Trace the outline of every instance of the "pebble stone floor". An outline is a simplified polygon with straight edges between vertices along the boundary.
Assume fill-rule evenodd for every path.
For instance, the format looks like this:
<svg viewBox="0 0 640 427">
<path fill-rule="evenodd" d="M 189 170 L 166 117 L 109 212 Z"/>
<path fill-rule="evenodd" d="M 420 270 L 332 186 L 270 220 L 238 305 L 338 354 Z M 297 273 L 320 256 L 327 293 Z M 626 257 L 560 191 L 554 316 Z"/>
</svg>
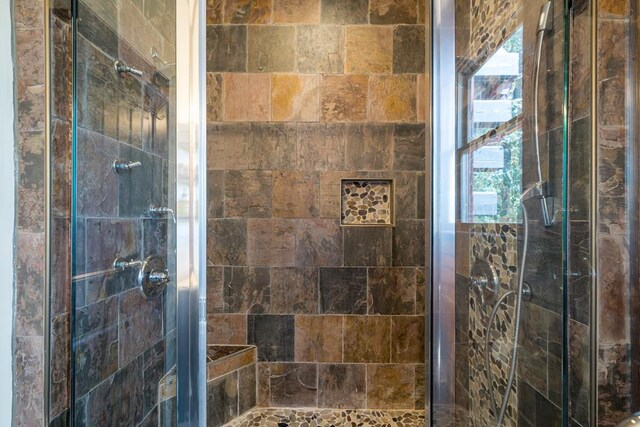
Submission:
<svg viewBox="0 0 640 427">
<path fill-rule="evenodd" d="M 358 427 L 374 426 L 379 427 L 425 427 L 425 411 L 412 411 L 390 410 L 381 411 L 371 410 L 328 410 L 265 409 L 252 410 L 227 424 L 227 427 Z"/>
</svg>

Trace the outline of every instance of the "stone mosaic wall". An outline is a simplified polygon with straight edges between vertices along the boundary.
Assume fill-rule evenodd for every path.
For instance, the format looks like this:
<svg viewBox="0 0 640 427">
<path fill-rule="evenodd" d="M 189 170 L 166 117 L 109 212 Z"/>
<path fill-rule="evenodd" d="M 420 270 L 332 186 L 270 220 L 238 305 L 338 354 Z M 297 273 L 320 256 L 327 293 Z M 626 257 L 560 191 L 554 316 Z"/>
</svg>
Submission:
<svg viewBox="0 0 640 427">
<path fill-rule="evenodd" d="M 341 180 L 341 223 L 344 225 L 393 225 L 393 207 L 394 201 L 393 184 L 392 180 L 368 181 Z"/>
<path fill-rule="evenodd" d="M 260 406 L 346 408 L 424 408 L 424 376 L 425 186 L 426 119 L 425 2 L 413 0 L 390 2 L 375 0 L 227 0 L 209 2 L 207 36 L 208 166 L 208 343 L 255 344 L 258 348 L 258 402 Z M 395 179 L 396 227 L 340 227 L 342 178 Z"/>
</svg>

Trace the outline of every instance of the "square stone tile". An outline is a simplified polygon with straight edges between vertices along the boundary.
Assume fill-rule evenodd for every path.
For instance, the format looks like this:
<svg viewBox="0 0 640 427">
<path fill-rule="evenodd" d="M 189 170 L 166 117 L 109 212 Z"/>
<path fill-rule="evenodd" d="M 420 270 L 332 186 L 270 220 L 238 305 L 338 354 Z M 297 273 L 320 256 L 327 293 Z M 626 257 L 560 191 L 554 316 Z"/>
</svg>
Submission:
<svg viewBox="0 0 640 427">
<path fill-rule="evenodd" d="M 321 13 L 321 22 L 324 24 L 367 24 L 368 0 L 322 0 Z"/>
<path fill-rule="evenodd" d="M 270 290 L 270 269 L 267 267 L 224 267 L 223 286 L 224 311 L 227 313 L 269 313 L 271 297 Z"/>
<path fill-rule="evenodd" d="M 326 172 L 320 174 L 320 214 L 321 218 L 327 218 L 332 219 L 341 217 L 341 179 L 345 177 L 350 177 L 355 176 L 355 173 L 349 172 Z"/>
<path fill-rule="evenodd" d="M 256 398 L 257 374 L 256 369 L 256 365 L 254 364 L 241 368 L 238 372 L 238 380 L 239 382 L 238 387 L 239 391 L 238 408 L 238 412 L 242 414 L 255 407 L 257 403 Z"/>
<path fill-rule="evenodd" d="M 369 408 L 409 409 L 413 409 L 415 404 L 414 400 L 415 386 L 415 369 L 413 365 L 371 365 L 367 367 L 367 404 Z"/>
<path fill-rule="evenodd" d="M 393 73 L 416 73 L 421 74 L 425 72 L 426 61 L 425 58 L 426 52 L 425 48 L 426 40 L 426 31 L 424 25 L 400 25 L 394 28 L 393 37 Z"/>
<path fill-rule="evenodd" d="M 344 266 L 386 266 L 391 265 L 392 257 L 392 229 L 389 227 L 343 227 L 344 245 Z"/>
<path fill-rule="evenodd" d="M 430 106 L 428 101 L 426 100 L 430 99 L 429 92 L 429 83 L 428 76 L 424 74 L 419 74 L 417 77 L 417 121 L 420 123 L 425 123 L 430 116 Z"/>
<path fill-rule="evenodd" d="M 258 170 L 251 170 L 247 171 L 227 171 L 225 174 L 224 192 L 225 196 L 225 217 L 241 217 L 245 218 L 252 217 L 258 218 L 267 217 L 271 217 L 272 209 L 272 175 L 271 171 Z"/>
<path fill-rule="evenodd" d="M 369 19 L 371 24 L 380 25 L 403 24 L 415 24 L 418 20 L 418 2 L 423 0 L 396 0 L 392 1 L 386 0 L 370 0 L 370 7 Z"/>
<path fill-rule="evenodd" d="M 239 219 L 213 219 L 207 221 L 207 260 L 210 265 L 245 265 L 247 260 L 247 225 L 245 220 Z"/>
<path fill-rule="evenodd" d="M 224 187 L 225 181 L 225 171 L 221 170 L 207 170 L 207 218 L 222 218 L 224 215 L 224 195 L 225 191 Z"/>
<path fill-rule="evenodd" d="M 207 73 L 206 91 L 207 95 L 206 97 L 207 109 L 207 123 L 218 122 L 223 121 L 223 92 L 222 88 L 223 84 L 223 78 L 221 74 L 213 73 Z"/>
<path fill-rule="evenodd" d="M 208 25 L 206 37 L 207 72 L 247 72 L 246 48 L 247 40 L 247 26 L 242 26 Z"/>
<path fill-rule="evenodd" d="M 273 268 L 271 274 L 271 314 L 314 314 L 318 312 L 318 272 L 316 268 L 308 267 L 292 267 L 288 268 Z"/>
<path fill-rule="evenodd" d="M 207 423 L 211 425 L 216 425 L 220 426 L 226 424 L 239 414 L 237 405 L 238 393 L 237 372 L 235 372 L 213 380 L 207 383 Z"/>
<path fill-rule="evenodd" d="M 427 138 L 425 124 L 395 124 L 394 129 L 394 170 L 404 170 L 421 171 L 425 170 L 426 164 L 425 157 Z"/>
<path fill-rule="evenodd" d="M 296 68 L 298 72 L 305 73 L 342 73 L 344 70 L 344 27 L 332 25 L 324 25 L 320 26 L 312 25 L 301 25 L 297 27 L 296 44 Z"/>
<path fill-rule="evenodd" d="M 373 268 L 368 270 L 368 314 L 385 314 L 389 315 L 408 314 L 413 314 L 415 311 L 415 301 L 417 289 L 418 276 L 415 268 Z"/>
<path fill-rule="evenodd" d="M 225 23 L 236 24 L 246 23 L 249 24 L 265 24 L 270 22 L 271 16 L 271 0 L 224 0 L 224 13 Z"/>
<path fill-rule="evenodd" d="M 271 377 L 270 376 L 271 406 L 278 407 L 317 407 L 317 365 L 313 364 L 281 363 L 275 363 L 270 365 Z"/>
<path fill-rule="evenodd" d="M 296 239 L 295 244 L 296 256 L 296 265 L 301 266 L 338 266 L 342 265 L 343 247 L 341 228 L 339 224 L 339 220 L 321 219 L 296 220 Z"/>
<path fill-rule="evenodd" d="M 253 123 L 249 131 L 251 143 L 248 149 L 248 169 L 268 169 L 282 171 L 294 170 L 296 167 L 296 147 L 297 132 L 296 125 L 292 123 Z"/>
<path fill-rule="evenodd" d="M 424 316 L 391 316 L 391 344 L 392 348 L 391 355 L 391 363 L 423 363 L 425 359 L 424 346 L 425 348 L 425 321 Z"/>
<path fill-rule="evenodd" d="M 206 7 L 207 25 L 218 24 L 223 23 L 223 12 L 224 0 L 207 0 Z"/>
<path fill-rule="evenodd" d="M 347 73 L 360 74 L 380 74 L 391 73 L 392 69 L 392 57 L 394 56 L 393 31 L 392 27 L 382 26 L 348 26 L 346 33 L 346 53 L 345 70 Z"/>
<path fill-rule="evenodd" d="M 344 169 L 345 159 L 345 151 L 346 127 L 342 124 L 306 123 L 299 123 L 297 130 L 297 142 L 298 166 L 299 170 L 316 171 L 339 170 Z"/>
<path fill-rule="evenodd" d="M 321 117 L 322 121 L 331 122 L 352 122 L 365 121 L 367 117 L 368 81 L 368 77 L 364 75 L 323 75 L 321 83 Z"/>
<path fill-rule="evenodd" d="M 300 121 L 311 122 L 319 120 L 319 75 L 282 74 L 273 74 L 271 85 L 272 121 Z"/>
<path fill-rule="evenodd" d="M 270 76 L 261 74 L 243 74 L 233 73 L 224 75 L 223 91 L 224 95 L 224 113 L 225 121 L 269 121 L 271 114 L 271 80 Z"/>
<path fill-rule="evenodd" d="M 249 219 L 247 226 L 247 257 L 249 265 L 282 266 L 295 266 L 296 235 L 295 232 L 296 226 L 294 221 L 277 219 Z"/>
<path fill-rule="evenodd" d="M 372 76 L 369 83 L 369 108 L 368 117 L 370 121 L 381 122 L 415 122 L 417 117 L 416 112 L 416 77 L 412 75 L 395 75 L 391 76 Z"/>
<path fill-rule="evenodd" d="M 290 72 L 294 71 L 295 54 L 295 27 L 291 26 L 250 26 L 248 34 L 248 70 L 251 72 Z"/>
<path fill-rule="evenodd" d="M 390 317 L 386 316 L 346 316 L 344 327 L 344 362 L 351 363 L 390 363 Z"/>
<path fill-rule="evenodd" d="M 389 125 L 379 124 L 351 124 L 347 126 L 346 161 L 347 169 L 354 170 L 390 170 L 392 166 L 393 144 L 393 127 Z"/>
<path fill-rule="evenodd" d="M 207 125 L 207 166 L 209 169 L 224 170 L 243 170 L 249 168 L 249 149 L 252 144 L 252 126 L 248 123 L 238 123 L 226 124 Z"/>
<path fill-rule="evenodd" d="M 247 345 L 247 314 L 211 314 L 207 316 L 207 344 Z"/>
<path fill-rule="evenodd" d="M 349 409 L 364 408 L 366 405 L 366 365 L 347 364 L 325 365 L 319 365 L 318 382 L 318 406 L 324 408 L 334 408 Z"/>
<path fill-rule="evenodd" d="M 224 309 L 223 290 L 224 292 L 223 267 L 207 267 L 206 275 L 207 283 L 207 314 L 219 314 L 223 313 Z"/>
<path fill-rule="evenodd" d="M 366 314 L 367 273 L 366 268 L 320 268 L 320 282 L 319 286 L 320 294 L 320 312 L 328 314 Z"/>
<path fill-rule="evenodd" d="M 425 241 L 426 235 L 425 224 L 425 220 L 398 220 L 394 232 L 393 255 L 393 266 L 424 266 L 425 260 Z"/>
<path fill-rule="evenodd" d="M 330 315 L 311 316 L 305 315 L 298 315 L 295 319 L 295 360 L 299 362 L 342 362 L 342 346 L 343 324 L 342 316 Z"/>
<path fill-rule="evenodd" d="M 273 216 L 281 218 L 310 218 L 317 217 L 319 213 L 319 178 L 317 174 L 308 172 L 292 172 L 276 171 L 273 177 Z"/>
<path fill-rule="evenodd" d="M 311 24 L 315 24 L 319 23 L 320 17 L 320 6 L 321 0 L 273 0 L 273 23 L 283 23 L 302 24 L 306 23 Z"/>
<path fill-rule="evenodd" d="M 257 346 L 259 361 L 294 361 L 294 316 L 284 315 L 248 315 L 248 343 Z"/>
</svg>

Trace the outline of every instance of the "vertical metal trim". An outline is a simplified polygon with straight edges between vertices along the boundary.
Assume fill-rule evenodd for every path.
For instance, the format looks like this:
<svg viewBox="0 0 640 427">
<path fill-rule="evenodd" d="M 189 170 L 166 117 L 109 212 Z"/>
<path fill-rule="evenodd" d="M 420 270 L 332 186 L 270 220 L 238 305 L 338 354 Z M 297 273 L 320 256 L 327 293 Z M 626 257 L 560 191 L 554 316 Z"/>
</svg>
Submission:
<svg viewBox="0 0 640 427">
<path fill-rule="evenodd" d="M 433 238 L 432 211 L 433 175 L 428 172 L 432 170 L 432 156 L 433 126 L 429 125 L 433 123 L 432 117 L 433 111 L 429 103 L 429 114 L 425 116 L 425 125 L 431 128 L 425 139 L 425 172 L 425 207 L 425 227 L 427 227 L 427 233 L 425 245 L 426 250 L 425 259 L 431 261 L 432 256 Z M 425 270 L 424 282 L 425 314 L 425 366 L 423 374 L 425 380 L 424 384 L 425 402 L 425 426 L 432 425 L 431 409 L 431 389 L 430 385 L 432 381 L 431 369 L 432 361 L 431 355 L 432 349 L 432 338 L 431 333 L 432 327 L 431 310 L 426 308 L 432 307 L 432 288 L 431 273 L 427 278 Z M 432 70 L 425 75 L 425 99 L 432 103 L 431 87 L 433 64 L 433 13 L 432 9 L 433 5 L 431 0 L 419 0 L 426 3 L 424 9 L 426 14 L 424 23 L 432 30 L 426 32 L 425 55 L 426 61 L 425 70 Z M 429 273 L 433 267 L 429 265 Z"/>
</svg>

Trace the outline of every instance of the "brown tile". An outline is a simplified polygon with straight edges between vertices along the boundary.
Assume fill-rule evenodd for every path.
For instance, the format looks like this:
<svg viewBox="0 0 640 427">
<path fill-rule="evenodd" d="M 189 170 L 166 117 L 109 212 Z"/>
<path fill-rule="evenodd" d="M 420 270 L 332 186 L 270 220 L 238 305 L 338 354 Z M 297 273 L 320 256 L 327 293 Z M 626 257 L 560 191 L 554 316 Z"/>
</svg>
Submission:
<svg viewBox="0 0 640 427">
<path fill-rule="evenodd" d="M 324 24 L 363 24 L 367 23 L 368 4 L 368 0 L 323 0 L 321 8 L 321 22 Z"/>
<path fill-rule="evenodd" d="M 207 170 L 207 218 L 222 218 L 224 215 L 224 195 L 225 191 L 224 187 L 225 181 L 225 170 Z"/>
<path fill-rule="evenodd" d="M 416 77 L 411 75 L 395 75 L 393 76 L 372 76 L 369 83 L 369 109 L 368 116 L 369 120 L 379 122 L 412 122 L 416 121 Z"/>
<path fill-rule="evenodd" d="M 317 407 L 317 381 L 318 367 L 314 364 L 282 363 L 275 363 L 271 365 L 270 391 L 271 389 L 271 406 L 276 407 Z"/>
<path fill-rule="evenodd" d="M 306 23 L 315 24 L 319 22 L 320 18 L 320 0 L 273 0 L 273 23 L 289 23 L 302 24 Z"/>
<path fill-rule="evenodd" d="M 321 268 L 319 285 L 320 293 L 320 313 L 343 314 L 366 314 L 367 282 L 367 275 L 366 268 Z"/>
<path fill-rule="evenodd" d="M 256 390 L 257 398 L 257 406 L 264 408 L 270 406 L 271 393 L 270 388 L 270 383 L 271 369 L 269 363 L 257 363 L 257 392 Z"/>
<path fill-rule="evenodd" d="M 222 359 L 207 363 L 207 381 L 227 374 L 252 364 L 255 364 L 257 360 L 257 353 L 255 348 L 249 347 L 249 350 L 235 352 Z"/>
<path fill-rule="evenodd" d="M 341 179 L 345 176 L 351 176 L 351 173 L 341 172 L 320 173 L 320 218 L 340 218 L 341 214 Z"/>
<path fill-rule="evenodd" d="M 347 169 L 356 170 L 390 170 L 392 165 L 393 141 L 393 127 L 389 125 L 373 124 L 355 124 L 347 126 L 346 163 Z"/>
<path fill-rule="evenodd" d="M 369 365 L 367 368 L 367 407 L 372 408 L 405 409 L 413 409 L 415 404 L 414 400 L 415 386 L 415 369 L 413 365 Z"/>
<path fill-rule="evenodd" d="M 602 2 L 598 4 L 599 10 L 599 14 L 615 16 L 620 17 L 625 16 L 629 16 L 629 6 L 630 2 L 627 0 L 602 0 Z"/>
<path fill-rule="evenodd" d="M 206 7 L 206 17 L 207 25 L 218 24 L 223 23 L 223 12 L 224 0 L 207 0 Z"/>
<path fill-rule="evenodd" d="M 51 325 L 51 354 L 55 355 L 50 362 L 50 375 L 51 381 L 50 388 L 50 414 L 59 414 L 65 410 L 69 405 L 70 383 L 71 341 L 70 314 L 68 313 L 54 318 Z"/>
<path fill-rule="evenodd" d="M 427 102 L 428 96 L 428 77 L 424 74 L 419 74 L 417 77 L 417 120 L 420 124 L 426 122 L 430 115 L 429 103 Z"/>
<path fill-rule="evenodd" d="M 270 269 L 267 267 L 225 267 L 223 276 L 224 284 L 223 296 L 224 304 L 224 311 L 227 313 L 269 313 L 270 309 Z"/>
<path fill-rule="evenodd" d="M 345 70 L 347 73 L 376 74 L 390 73 L 392 69 L 393 39 L 393 28 L 385 26 L 348 26 L 346 34 L 346 51 Z"/>
<path fill-rule="evenodd" d="M 318 310 L 318 272 L 316 268 L 273 268 L 271 274 L 271 314 L 315 314 Z"/>
<path fill-rule="evenodd" d="M 249 265 L 290 266 L 295 266 L 295 226 L 294 222 L 286 220 L 270 219 L 249 219 L 247 229 L 248 240 L 247 249 Z"/>
<path fill-rule="evenodd" d="M 239 397 L 238 401 L 239 413 L 242 414 L 256 406 L 257 402 L 256 395 L 257 377 L 256 366 L 257 365 L 253 364 L 243 368 L 238 373 L 238 378 L 239 382 L 238 386 L 239 390 Z"/>
<path fill-rule="evenodd" d="M 426 35 L 425 26 L 421 25 L 402 25 L 395 27 L 393 33 L 393 73 L 424 73 L 426 64 L 425 56 L 426 52 L 425 46 L 426 40 Z"/>
<path fill-rule="evenodd" d="M 215 122 L 219 122 L 223 120 L 223 92 L 222 88 L 223 84 L 223 79 L 221 74 L 207 73 L 207 82 L 206 86 L 207 90 L 207 123 Z"/>
<path fill-rule="evenodd" d="M 252 143 L 251 135 L 252 137 L 251 125 L 247 123 L 239 123 L 235 124 L 219 124 L 207 126 L 207 167 L 210 169 L 247 169 L 249 166 L 249 148 Z"/>
<path fill-rule="evenodd" d="M 426 312 L 426 298 L 425 277 L 429 277 L 429 270 L 427 269 L 418 268 L 416 274 L 416 314 L 420 314 L 424 315 Z"/>
<path fill-rule="evenodd" d="M 394 170 L 410 170 L 421 171 L 425 170 L 426 164 L 425 160 L 426 144 L 426 132 L 424 124 L 396 124 L 394 128 Z"/>
<path fill-rule="evenodd" d="M 328 315 L 314 316 L 298 315 L 295 319 L 295 360 L 301 362 L 342 362 L 342 341 L 343 321 L 341 316 Z"/>
<path fill-rule="evenodd" d="M 246 48 L 247 40 L 247 26 L 242 26 L 207 25 L 206 44 L 207 66 L 207 72 L 247 72 Z"/>
<path fill-rule="evenodd" d="M 16 29 L 21 29 L 42 28 L 44 11 L 42 7 L 26 0 L 19 0 L 14 2 L 13 6 L 13 10 Z"/>
<path fill-rule="evenodd" d="M 417 172 L 396 172 L 392 174 L 394 178 L 395 202 L 395 215 L 396 221 L 407 219 L 414 219 L 418 218 L 418 198 L 424 198 L 424 191 L 418 191 L 419 180 L 424 176 Z"/>
<path fill-rule="evenodd" d="M 39 85 L 44 83 L 44 37 L 43 30 L 39 29 L 23 30 L 15 31 L 15 41 L 16 51 L 20 53 L 16 57 L 16 77 L 22 87 Z"/>
<path fill-rule="evenodd" d="M 225 183 L 224 187 L 225 197 L 224 212 L 226 217 L 242 217 L 246 218 L 251 217 L 257 218 L 262 217 L 271 217 L 272 209 L 272 176 L 271 171 L 228 171 L 225 175 Z"/>
<path fill-rule="evenodd" d="M 324 75 L 321 82 L 321 115 L 323 121 L 332 122 L 350 122 L 365 121 L 367 116 L 367 101 L 368 95 L 367 91 L 368 77 L 363 75 Z"/>
<path fill-rule="evenodd" d="M 392 348 L 391 355 L 391 363 L 422 363 L 425 359 L 424 349 L 425 345 L 425 321 L 424 316 L 393 316 L 391 319 L 391 344 Z"/>
<path fill-rule="evenodd" d="M 247 334 L 248 344 L 257 345 L 259 361 L 294 361 L 294 337 L 295 333 L 294 326 L 294 315 L 274 315 L 252 314 L 248 316 L 248 330 Z"/>
<path fill-rule="evenodd" d="M 15 310 L 15 336 L 42 336 L 44 329 L 43 323 L 44 319 L 43 307 L 45 299 L 44 291 L 45 257 L 45 239 L 43 233 L 32 233 L 18 232 L 16 236 L 16 252 L 15 271 L 16 279 Z"/>
<path fill-rule="evenodd" d="M 393 257 L 393 266 L 424 266 L 426 246 L 425 224 L 425 220 L 398 220 L 394 232 Z"/>
<path fill-rule="evenodd" d="M 273 121 L 305 121 L 310 122 L 319 120 L 319 76 L 313 75 L 275 74 L 272 78 L 271 86 L 272 118 Z"/>
<path fill-rule="evenodd" d="M 328 25 L 316 26 L 301 25 L 297 27 L 296 46 L 297 44 L 296 57 L 296 68 L 298 72 L 305 73 L 342 73 L 344 70 L 344 27 L 340 26 L 332 26 Z"/>
<path fill-rule="evenodd" d="M 223 292 L 224 288 L 223 269 L 222 267 L 208 267 L 207 270 L 207 314 L 218 314 L 223 313 L 224 307 Z"/>
<path fill-rule="evenodd" d="M 294 71 L 295 50 L 295 27 L 291 26 L 249 26 L 248 57 L 248 70 L 251 72 L 290 72 Z"/>
<path fill-rule="evenodd" d="M 319 179 L 317 174 L 308 172 L 286 172 L 276 171 L 273 177 L 273 216 L 283 218 L 308 218 L 317 217 L 319 212 Z"/>
<path fill-rule="evenodd" d="M 302 123 L 298 125 L 297 136 L 298 169 L 303 170 L 311 171 L 342 170 L 344 167 L 346 128 L 343 124 Z"/>
<path fill-rule="evenodd" d="M 309 219 L 296 221 L 296 239 L 295 243 L 296 257 L 296 265 L 301 266 L 338 266 L 342 264 L 342 259 L 343 249 L 341 228 L 338 220 Z"/>
<path fill-rule="evenodd" d="M 283 171 L 295 169 L 296 161 L 296 140 L 297 136 L 296 125 L 292 123 L 253 123 L 250 132 L 253 139 L 248 151 L 249 163 L 248 167 L 251 169 L 269 169 Z"/>
<path fill-rule="evenodd" d="M 34 85 L 25 87 L 18 81 L 17 96 L 17 128 L 19 132 L 44 132 L 44 103 L 43 101 L 45 90 L 44 84 Z"/>
<path fill-rule="evenodd" d="M 213 314 L 207 316 L 207 344 L 224 344 L 243 345 L 247 344 L 247 314 Z"/>
<path fill-rule="evenodd" d="M 44 232 L 44 201 L 44 177 L 42 172 L 44 163 L 44 134 L 40 132 L 18 132 L 17 171 L 16 220 L 18 230 L 26 232 Z"/>
<path fill-rule="evenodd" d="M 318 382 L 318 406 L 322 408 L 332 408 L 351 409 L 364 408 L 366 405 L 366 365 L 344 364 L 337 365 L 319 365 Z"/>
<path fill-rule="evenodd" d="M 207 260 L 210 265 L 244 265 L 247 261 L 247 225 L 245 220 L 237 219 L 216 219 L 207 221 Z"/>
<path fill-rule="evenodd" d="M 417 23 L 418 7 L 416 0 L 397 0 L 393 1 L 383 0 L 370 0 L 370 11 L 369 18 L 371 24 L 383 25 L 388 24 L 413 24 Z"/>
<path fill-rule="evenodd" d="M 391 265 L 392 251 L 392 229 L 388 227 L 345 227 L 343 230 L 344 242 L 344 266 L 386 266 Z"/>
<path fill-rule="evenodd" d="M 413 314 L 415 311 L 415 301 L 418 283 L 418 275 L 416 269 L 410 268 L 374 268 L 368 270 L 368 308 L 368 314 Z"/>
<path fill-rule="evenodd" d="M 425 410 L 426 406 L 426 389 L 425 385 L 426 381 L 426 372 L 424 364 L 415 365 L 415 410 Z"/>
<path fill-rule="evenodd" d="M 13 391 L 15 400 L 14 403 L 12 416 L 14 420 L 19 420 L 22 425 L 31 425 L 36 426 L 43 425 L 42 413 L 44 413 L 43 398 L 44 394 L 43 369 L 45 361 L 44 350 L 44 342 L 42 336 L 31 336 L 27 337 L 15 337 L 14 342 L 14 364 L 15 386 Z"/>
<path fill-rule="evenodd" d="M 598 323 L 598 335 L 600 339 L 609 342 L 624 342 L 629 333 L 626 320 L 629 303 L 628 288 L 626 284 L 629 280 L 629 255 L 627 245 L 624 237 L 610 236 L 601 236 L 598 240 L 598 263 L 601 267 L 599 273 L 599 295 L 598 295 L 600 319 Z"/>
<path fill-rule="evenodd" d="M 271 114 L 271 80 L 270 76 L 261 74 L 232 74 L 224 74 L 223 93 L 224 91 L 224 116 L 226 121 L 269 121 Z"/>
<path fill-rule="evenodd" d="M 206 397 L 208 404 L 206 417 L 208 425 L 221 426 L 231 421 L 234 417 L 238 415 L 238 384 L 237 371 L 214 380 L 207 383 L 207 393 Z"/>
<path fill-rule="evenodd" d="M 119 301 L 118 343 L 119 353 L 119 367 L 124 366 L 135 359 L 147 349 L 162 338 L 163 312 L 162 299 L 147 300 L 138 289 L 133 289 L 119 295 Z"/>
<path fill-rule="evenodd" d="M 264 24 L 269 23 L 271 16 L 271 0 L 224 0 L 224 11 L 225 23 L 230 23 L 237 24 L 241 23 L 256 24 Z"/>
<path fill-rule="evenodd" d="M 386 316 L 346 316 L 344 326 L 344 362 L 357 363 L 390 363 L 390 317 Z"/>
</svg>

